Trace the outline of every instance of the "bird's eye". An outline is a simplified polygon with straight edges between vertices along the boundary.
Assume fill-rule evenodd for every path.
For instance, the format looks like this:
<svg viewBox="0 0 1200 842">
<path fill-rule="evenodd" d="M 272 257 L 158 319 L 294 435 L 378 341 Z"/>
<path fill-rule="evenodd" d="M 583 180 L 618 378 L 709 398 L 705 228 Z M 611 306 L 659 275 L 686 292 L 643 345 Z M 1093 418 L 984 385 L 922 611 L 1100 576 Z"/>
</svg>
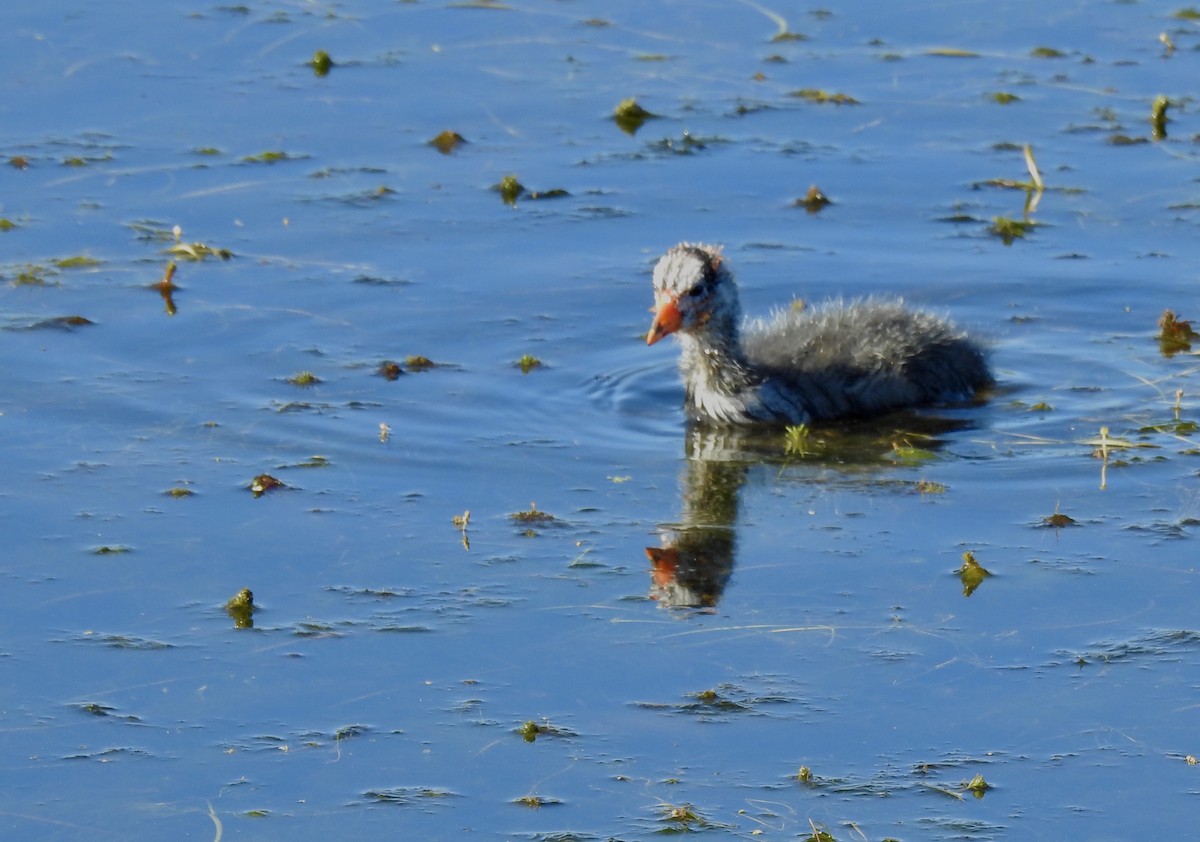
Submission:
<svg viewBox="0 0 1200 842">
<path fill-rule="evenodd" d="M 686 291 L 685 295 L 690 298 L 694 298 L 700 296 L 705 291 L 704 284 L 698 283 L 693 286 Z"/>
</svg>

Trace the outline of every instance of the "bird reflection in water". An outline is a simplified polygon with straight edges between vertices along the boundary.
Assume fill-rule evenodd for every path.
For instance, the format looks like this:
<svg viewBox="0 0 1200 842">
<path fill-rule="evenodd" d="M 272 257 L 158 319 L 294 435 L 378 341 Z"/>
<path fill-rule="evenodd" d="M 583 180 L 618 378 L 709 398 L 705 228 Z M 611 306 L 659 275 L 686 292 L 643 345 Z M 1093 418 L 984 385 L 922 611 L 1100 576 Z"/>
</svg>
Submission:
<svg viewBox="0 0 1200 842">
<path fill-rule="evenodd" d="M 831 471 L 839 483 L 862 487 L 894 482 L 901 488 L 917 493 L 925 484 L 909 475 L 893 480 L 886 473 L 913 464 L 896 454 L 915 450 L 933 457 L 945 444 L 943 436 L 974 427 L 971 420 L 918 411 L 905 411 L 869 421 L 844 423 L 812 431 L 802 451 L 790 446 L 788 432 L 775 428 L 689 426 L 685 440 L 685 462 L 681 477 L 682 504 L 679 522 L 659 525 L 660 546 L 644 548 L 650 563 L 651 583 L 649 596 L 663 607 L 715 610 L 737 565 L 739 492 L 751 469 L 761 465 L 776 473 L 797 472 L 815 482 L 829 482 Z"/>
</svg>

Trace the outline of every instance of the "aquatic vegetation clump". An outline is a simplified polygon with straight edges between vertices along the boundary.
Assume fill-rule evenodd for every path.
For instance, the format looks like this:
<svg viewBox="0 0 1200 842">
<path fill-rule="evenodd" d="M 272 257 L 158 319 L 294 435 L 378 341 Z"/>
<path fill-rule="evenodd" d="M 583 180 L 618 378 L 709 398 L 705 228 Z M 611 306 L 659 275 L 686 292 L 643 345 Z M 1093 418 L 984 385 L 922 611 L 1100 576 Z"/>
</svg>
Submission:
<svg viewBox="0 0 1200 842">
<path fill-rule="evenodd" d="M 575 732 L 553 724 L 547 719 L 543 719 L 540 723 L 530 719 L 516 729 L 516 733 L 520 735 L 526 742 L 535 742 L 539 736 L 560 737 L 571 737 L 576 736 Z"/>
<path fill-rule="evenodd" d="M 514 206 L 521 195 L 525 192 L 525 188 L 515 175 L 510 174 L 502 178 L 503 179 L 491 188 L 500 194 L 503 202 L 510 206 Z"/>
<path fill-rule="evenodd" d="M 1159 332 L 1156 338 L 1159 344 L 1161 354 L 1165 357 L 1170 357 L 1177 353 L 1191 351 L 1191 343 L 1195 340 L 1200 339 L 1200 335 L 1193 329 L 1191 321 L 1179 319 L 1173 310 L 1166 309 L 1159 318 L 1158 325 Z"/>
<path fill-rule="evenodd" d="M 404 374 L 402 367 L 397 362 L 386 360 L 381 363 L 377 369 L 377 373 L 381 376 L 390 381 L 394 381 Z"/>
<path fill-rule="evenodd" d="M 90 268 L 94 268 L 102 265 L 103 261 L 86 255 L 78 255 L 70 257 L 57 259 L 51 262 L 58 268 L 65 270 L 69 269 Z"/>
<path fill-rule="evenodd" d="M 691 805 L 686 803 L 681 805 L 664 804 L 660 807 L 663 811 L 661 819 L 663 823 L 685 830 L 690 830 L 694 827 L 701 828 L 709 826 L 708 822 L 699 815 Z"/>
<path fill-rule="evenodd" d="M 266 492 L 281 488 L 286 488 L 286 485 L 278 479 L 265 473 L 255 476 L 248 487 L 252 492 L 256 498 L 261 496 Z"/>
<path fill-rule="evenodd" d="M 538 191 L 530 191 L 519 181 L 515 175 L 508 175 L 490 189 L 500 193 L 503 202 L 510 206 L 515 206 L 519 198 L 525 198 L 531 200 L 538 200 L 560 198 L 570 196 L 569 192 L 561 188 Z"/>
<path fill-rule="evenodd" d="M 986 781 L 981 774 L 976 774 L 972 779 L 964 784 L 964 789 L 971 792 L 974 797 L 979 799 L 983 798 L 987 790 L 993 788 Z"/>
<path fill-rule="evenodd" d="M 847 94 L 839 92 L 830 92 L 820 89 L 806 88 L 790 92 L 788 96 L 803 99 L 807 101 L 822 104 L 849 105 L 856 105 L 861 104 L 858 100 Z"/>
<path fill-rule="evenodd" d="M 632 96 L 621 101 L 614 110 L 613 119 L 617 126 L 626 134 L 633 135 L 638 131 L 647 120 L 655 119 L 659 116 L 652 113 L 643 108 Z"/>
<path fill-rule="evenodd" d="M 19 270 L 11 280 L 12 286 L 46 286 L 48 278 L 56 274 L 54 271 L 42 266 L 34 264 L 27 264 Z"/>
<path fill-rule="evenodd" d="M 1047 516 L 1042 519 L 1042 524 L 1047 527 L 1058 529 L 1068 527 L 1073 525 L 1077 525 L 1077 521 L 1069 516 L 1056 510 L 1053 514 Z"/>
<path fill-rule="evenodd" d="M 808 425 L 802 424 L 784 427 L 784 449 L 786 454 L 801 456 L 807 455 L 810 451 L 810 443 L 811 431 Z"/>
<path fill-rule="evenodd" d="M 284 161 L 294 160 L 299 156 L 294 156 L 284 151 L 278 150 L 270 150 L 254 155 L 245 156 L 240 160 L 244 163 L 255 164 L 271 164 Z"/>
<path fill-rule="evenodd" d="M 470 520 L 470 511 L 466 510 L 460 515 L 454 515 L 452 519 L 453 524 L 460 532 L 462 546 L 466 551 L 470 551 L 470 544 L 467 530 Z"/>
<path fill-rule="evenodd" d="M 427 370 L 438 365 L 428 357 L 421 355 L 410 355 L 405 360 L 405 364 L 409 370 L 414 372 Z"/>
<path fill-rule="evenodd" d="M 217 257 L 223 260 L 229 260 L 234 256 L 231 250 L 220 248 L 215 248 L 203 243 L 197 242 L 189 244 L 178 242 L 164 251 L 167 253 L 187 260 L 202 261 L 209 257 Z"/>
<path fill-rule="evenodd" d="M 248 588 L 243 588 L 225 603 L 224 607 L 227 614 L 234 620 L 236 629 L 253 628 L 253 613 L 257 610 L 252 591 Z"/>
<path fill-rule="evenodd" d="M 313 69 L 315 75 L 319 77 L 323 77 L 327 75 L 334 64 L 328 52 L 324 50 L 317 50 L 309 64 Z"/>
<path fill-rule="evenodd" d="M 556 522 L 557 518 L 551 514 L 537 509 L 536 503 L 531 502 L 529 510 L 511 513 L 509 517 L 514 521 L 521 524 L 548 524 Z"/>
<path fill-rule="evenodd" d="M 811 185 L 804 196 L 795 200 L 794 205 L 798 207 L 802 207 L 811 214 L 817 213 L 833 202 L 815 185 Z"/>
<path fill-rule="evenodd" d="M 310 388 L 322 382 L 313 372 L 305 370 L 297 373 L 287 379 L 287 382 L 298 387 L 305 388 Z"/>
<path fill-rule="evenodd" d="M 993 218 L 989 231 L 1007 246 L 1011 246 L 1015 240 L 1024 238 L 1026 234 L 1034 229 L 1038 223 L 1028 219 L 1016 219 L 1009 217 L 998 216 Z"/>
<path fill-rule="evenodd" d="M 1161 140 L 1167 138 L 1167 131 L 1166 127 L 1168 122 L 1167 111 L 1171 104 L 1170 100 L 1167 97 L 1159 95 L 1155 100 L 1152 106 L 1150 121 L 1151 123 L 1151 134 L 1154 140 Z"/>
<path fill-rule="evenodd" d="M 441 154 L 448 155 L 454 152 L 462 145 L 467 143 L 466 139 L 457 132 L 449 130 L 444 130 L 433 138 L 427 143 L 437 149 Z"/>
<path fill-rule="evenodd" d="M 963 563 L 957 573 L 963 586 L 963 593 L 964 597 L 970 597 L 983 581 L 993 574 L 979 564 L 972 552 L 967 551 L 962 554 Z"/>
<path fill-rule="evenodd" d="M 524 354 L 516 361 L 516 365 L 524 375 L 536 369 L 543 367 L 543 362 L 538 358 L 530 354 Z"/>
</svg>

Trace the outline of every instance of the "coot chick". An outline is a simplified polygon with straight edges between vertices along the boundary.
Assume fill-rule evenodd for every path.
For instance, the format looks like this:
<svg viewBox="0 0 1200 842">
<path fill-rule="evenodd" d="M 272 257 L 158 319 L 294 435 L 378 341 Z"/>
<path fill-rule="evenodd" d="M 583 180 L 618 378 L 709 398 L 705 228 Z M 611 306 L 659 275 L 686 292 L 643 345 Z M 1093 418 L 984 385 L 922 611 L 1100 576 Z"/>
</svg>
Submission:
<svg viewBox="0 0 1200 842">
<path fill-rule="evenodd" d="M 898 300 L 867 299 L 844 304 L 836 301 L 812 310 L 787 309 L 743 326 L 737 286 L 718 246 L 683 243 L 668 251 L 653 269 L 654 319 L 646 340 L 649 345 L 674 332 L 681 346 L 680 369 L 686 388 L 688 413 L 694 421 L 721 425 L 788 424 L 876 415 L 907 407 L 967 398 L 992 380 L 982 347 L 947 321 L 928 313 L 908 309 Z"/>
</svg>

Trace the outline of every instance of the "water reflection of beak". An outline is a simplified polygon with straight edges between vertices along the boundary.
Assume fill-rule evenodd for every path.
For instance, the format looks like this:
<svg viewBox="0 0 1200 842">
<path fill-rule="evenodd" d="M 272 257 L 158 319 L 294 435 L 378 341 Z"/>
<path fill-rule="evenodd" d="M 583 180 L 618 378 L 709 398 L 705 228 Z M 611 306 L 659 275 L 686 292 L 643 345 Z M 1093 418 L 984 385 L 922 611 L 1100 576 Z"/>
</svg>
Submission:
<svg viewBox="0 0 1200 842">
<path fill-rule="evenodd" d="M 645 552 L 652 565 L 652 580 L 654 585 L 660 587 L 668 586 L 674 581 L 678 565 L 678 550 L 674 548 L 645 547 Z"/>
</svg>

